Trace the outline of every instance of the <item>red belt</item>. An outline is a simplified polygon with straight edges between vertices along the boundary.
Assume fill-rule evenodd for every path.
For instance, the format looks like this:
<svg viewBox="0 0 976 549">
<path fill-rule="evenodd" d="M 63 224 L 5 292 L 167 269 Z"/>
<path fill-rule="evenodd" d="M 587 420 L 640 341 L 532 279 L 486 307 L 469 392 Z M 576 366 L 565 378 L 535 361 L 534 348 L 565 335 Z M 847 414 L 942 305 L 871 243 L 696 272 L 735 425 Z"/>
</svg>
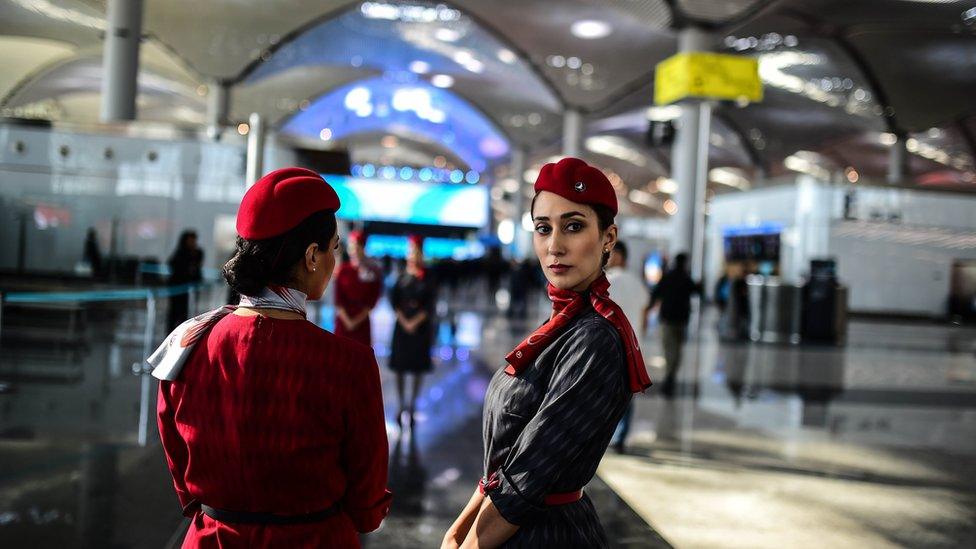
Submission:
<svg viewBox="0 0 976 549">
<path fill-rule="evenodd" d="M 583 489 L 570 492 L 547 494 L 544 499 L 544 504 L 548 506 L 556 506 L 574 503 L 582 499 L 583 493 Z M 496 478 L 497 472 L 487 481 L 483 478 L 479 480 L 478 489 L 481 494 L 485 495 L 487 489 L 491 489 L 497 486 L 500 481 Z"/>
</svg>

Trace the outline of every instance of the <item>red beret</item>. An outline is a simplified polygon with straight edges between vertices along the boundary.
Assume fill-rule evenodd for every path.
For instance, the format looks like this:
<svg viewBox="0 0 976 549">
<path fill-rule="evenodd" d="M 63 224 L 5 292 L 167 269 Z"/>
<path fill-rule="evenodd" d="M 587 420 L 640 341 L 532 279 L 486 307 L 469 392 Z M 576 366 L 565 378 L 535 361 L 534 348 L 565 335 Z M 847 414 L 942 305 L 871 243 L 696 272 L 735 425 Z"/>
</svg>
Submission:
<svg viewBox="0 0 976 549">
<path fill-rule="evenodd" d="M 416 234 L 412 234 L 407 236 L 408 243 L 413 245 L 421 249 L 423 248 L 424 241 L 424 237 Z"/>
<path fill-rule="evenodd" d="M 534 186 L 534 192 L 549 191 L 577 203 L 592 205 L 602 205 L 608 207 L 616 216 L 618 209 L 617 198 L 611 183 L 603 173 L 598 169 L 577 158 L 567 157 L 556 163 L 547 163 L 540 171 Z"/>
<path fill-rule="evenodd" d="M 311 214 L 326 210 L 335 211 L 339 209 L 340 201 L 335 191 L 317 172 L 303 168 L 291 167 L 272 171 L 260 179 L 245 193 L 238 212 L 236 225 L 238 234 L 247 240 L 262 240 L 281 235 L 298 225 Z"/>
<path fill-rule="evenodd" d="M 358 230 L 348 232 L 347 239 L 350 242 L 356 242 L 362 245 L 365 245 L 367 239 L 367 235 L 362 231 Z"/>
</svg>

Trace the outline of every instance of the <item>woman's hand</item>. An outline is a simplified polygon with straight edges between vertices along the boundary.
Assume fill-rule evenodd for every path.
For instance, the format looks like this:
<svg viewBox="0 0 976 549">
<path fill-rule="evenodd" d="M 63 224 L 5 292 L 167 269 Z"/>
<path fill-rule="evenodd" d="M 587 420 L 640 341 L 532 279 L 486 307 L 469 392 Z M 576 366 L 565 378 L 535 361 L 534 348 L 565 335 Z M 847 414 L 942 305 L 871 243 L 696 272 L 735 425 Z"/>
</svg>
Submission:
<svg viewBox="0 0 976 549">
<path fill-rule="evenodd" d="M 343 308 L 337 308 L 337 315 L 341 323 L 342 323 L 346 330 L 353 330 L 355 326 L 352 322 Z"/>
<path fill-rule="evenodd" d="M 452 528 L 448 530 L 443 539 L 440 548 L 443 549 L 458 549 L 463 541 L 464 535 Z"/>
<path fill-rule="evenodd" d="M 473 525 L 468 532 L 465 541 L 461 544 L 460 549 L 488 549 L 498 547 L 514 535 L 518 531 L 519 526 L 509 523 L 498 511 L 489 498 L 484 498 L 480 511 Z"/>
<path fill-rule="evenodd" d="M 476 489 L 463 510 L 445 534 L 441 545 L 441 549 L 458 549 L 461 545 L 475 521 L 485 496 Z"/>
</svg>

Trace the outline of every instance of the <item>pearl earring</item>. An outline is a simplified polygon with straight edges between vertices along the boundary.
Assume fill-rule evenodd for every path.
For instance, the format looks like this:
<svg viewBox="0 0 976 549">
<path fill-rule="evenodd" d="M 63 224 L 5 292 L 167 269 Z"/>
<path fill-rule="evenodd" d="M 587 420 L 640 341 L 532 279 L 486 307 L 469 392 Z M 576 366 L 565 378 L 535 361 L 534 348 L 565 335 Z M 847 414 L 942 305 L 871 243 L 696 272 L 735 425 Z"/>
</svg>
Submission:
<svg viewBox="0 0 976 549">
<path fill-rule="evenodd" d="M 313 269 L 312 269 L 314 273 L 317 269 L 317 268 L 313 266 Z"/>
</svg>

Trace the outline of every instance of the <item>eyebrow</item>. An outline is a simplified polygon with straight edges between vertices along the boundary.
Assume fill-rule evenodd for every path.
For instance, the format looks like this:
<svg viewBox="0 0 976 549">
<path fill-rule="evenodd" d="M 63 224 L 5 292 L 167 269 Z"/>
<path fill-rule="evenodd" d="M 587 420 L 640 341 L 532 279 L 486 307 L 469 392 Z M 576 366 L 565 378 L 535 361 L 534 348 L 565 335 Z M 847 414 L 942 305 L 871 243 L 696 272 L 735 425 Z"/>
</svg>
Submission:
<svg viewBox="0 0 976 549">
<path fill-rule="evenodd" d="M 581 217 L 585 218 L 586 216 L 585 214 L 577 211 L 571 211 L 566 213 L 565 213 L 560 216 L 561 219 L 567 219 L 573 217 Z M 534 220 L 544 221 L 548 221 L 550 217 L 541 216 L 537 216 Z"/>
</svg>

